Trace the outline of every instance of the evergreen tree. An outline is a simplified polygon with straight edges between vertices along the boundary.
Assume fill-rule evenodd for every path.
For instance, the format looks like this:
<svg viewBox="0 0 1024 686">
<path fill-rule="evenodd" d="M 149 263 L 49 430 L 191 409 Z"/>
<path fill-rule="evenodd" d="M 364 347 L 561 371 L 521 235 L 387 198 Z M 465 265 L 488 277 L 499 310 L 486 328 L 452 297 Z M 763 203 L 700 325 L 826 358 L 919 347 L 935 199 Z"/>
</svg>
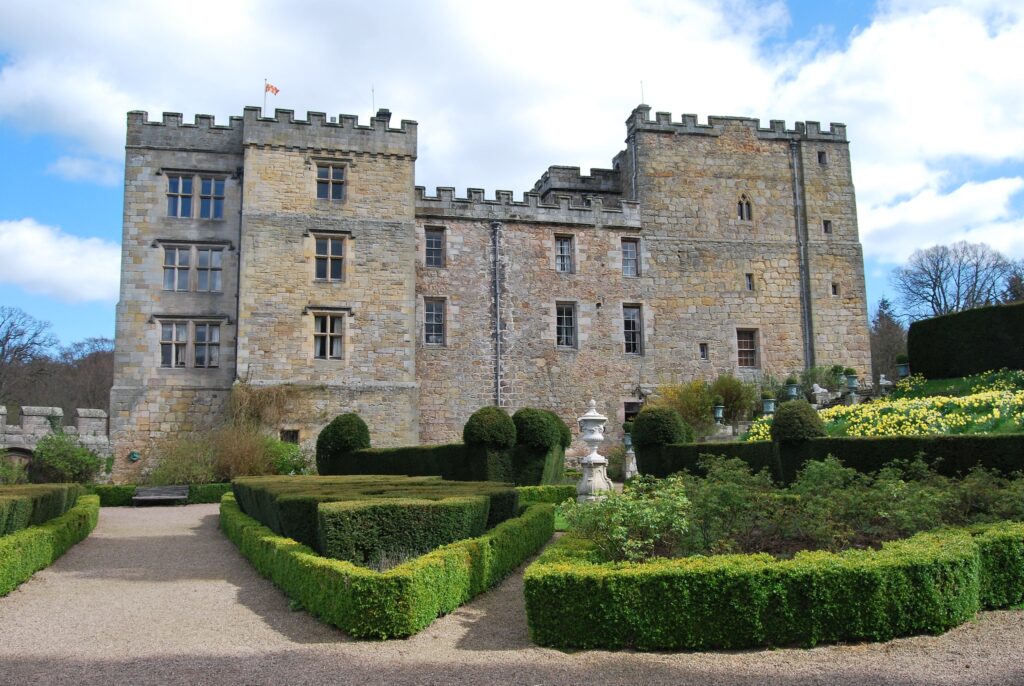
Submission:
<svg viewBox="0 0 1024 686">
<path fill-rule="evenodd" d="M 895 365 L 895 359 L 897 355 L 907 353 L 907 330 L 897 317 L 889 300 L 883 297 L 878 304 L 876 312 L 871 322 L 870 334 L 872 365 L 875 375 L 885 374 L 887 379 L 895 381 L 897 377 Z"/>
</svg>

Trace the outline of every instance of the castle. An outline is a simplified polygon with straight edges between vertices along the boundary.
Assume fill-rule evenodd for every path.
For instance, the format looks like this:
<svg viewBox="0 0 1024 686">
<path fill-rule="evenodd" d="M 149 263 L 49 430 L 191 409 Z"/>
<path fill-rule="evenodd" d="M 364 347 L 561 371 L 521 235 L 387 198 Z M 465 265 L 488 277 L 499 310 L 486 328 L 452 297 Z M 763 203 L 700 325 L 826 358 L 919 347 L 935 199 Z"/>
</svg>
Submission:
<svg viewBox="0 0 1024 686">
<path fill-rule="evenodd" d="M 430 194 L 414 184 L 418 123 L 404 119 L 396 129 L 384 108 L 364 126 L 352 116 L 310 112 L 304 121 L 283 109 L 268 117 L 252 106 L 223 126 L 204 114 L 185 124 L 177 113 L 152 123 L 145 112 L 128 113 L 121 283 L 110 416 L 117 477 L 128 479 L 139 466 L 121 458 L 160 438 L 200 428 L 220 414 L 235 382 L 290 388 L 277 430 L 284 439 L 308 444 L 336 414 L 354 410 L 367 420 L 375 446 L 458 441 L 464 420 L 481 406 L 552 408 L 571 423 L 591 396 L 600 400 L 612 434 L 658 384 L 733 373 L 749 380 L 835 362 L 871 374 L 863 265 L 845 125 L 771 122 L 767 128 L 749 118 L 655 115 L 643 104 L 627 118 L 625 147 L 607 169 L 549 168 L 520 202 L 510 192 L 470 189 L 464 199 L 447 187 Z"/>
</svg>

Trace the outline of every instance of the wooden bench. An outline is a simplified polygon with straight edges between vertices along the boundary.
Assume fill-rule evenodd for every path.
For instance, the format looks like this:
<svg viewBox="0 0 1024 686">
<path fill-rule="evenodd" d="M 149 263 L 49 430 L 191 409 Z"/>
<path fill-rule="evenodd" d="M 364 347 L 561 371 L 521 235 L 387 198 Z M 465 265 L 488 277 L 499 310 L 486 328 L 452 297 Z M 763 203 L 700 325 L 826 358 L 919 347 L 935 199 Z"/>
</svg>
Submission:
<svg viewBox="0 0 1024 686">
<path fill-rule="evenodd" d="M 133 505 L 148 504 L 183 504 L 187 502 L 189 494 L 189 485 L 176 486 L 138 487 L 135 492 L 133 498 Z"/>
</svg>

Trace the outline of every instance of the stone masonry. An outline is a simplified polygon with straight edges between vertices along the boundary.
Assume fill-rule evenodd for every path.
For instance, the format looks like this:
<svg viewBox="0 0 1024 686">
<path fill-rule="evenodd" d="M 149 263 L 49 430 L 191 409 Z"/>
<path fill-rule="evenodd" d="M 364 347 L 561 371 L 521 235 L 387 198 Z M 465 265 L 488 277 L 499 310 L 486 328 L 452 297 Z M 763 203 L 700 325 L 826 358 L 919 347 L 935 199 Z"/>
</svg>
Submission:
<svg viewBox="0 0 1024 686">
<path fill-rule="evenodd" d="M 626 412 L 661 383 L 733 373 L 749 381 L 833 362 L 871 374 L 863 267 L 845 126 L 773 122 L 765 129 L 755 119 L 657 115 L 641 104 L 626 121 L 626 147 L 614 157 L 611 170 L 551 166 L 520 202 L 510 192 L 470 189 L 462 199 L 449 187 L 430 194 L 414 185 L 417 123 L 406 120 L 393 129 L 386 109 L 361 126 L 355 117 L 309 113 L 304 121 L 281 109 L 269 118 L 253 107 L 223 126 L 200 114 L 191 125 L 172 113 L 153 123 L 140 111 L 128 115 L 121 298 L 118 307 L 111 427 L 118 480 L 130 479 L 139 467 L 120 458 L 157 440 L 202 428 L 219 419 L 234 382 L 289 388 L 286 412 L 274 430 L 308 445 L 327 422 L 341 412 L 356 411 L 367 420 L 375 446 L 457 441 L 466 418 L 482 405 L 549 407 L 572 424 L 591 396 L 600 399 L 614 437 Z M 201 254 L 220 253 L 220 289 L 201 288 Z M 223 181 L 222 216 L 204 218 L 200 202 L 212 203 L 203 180 Z M 192 206 L 186 215 L 169 207 L 183 195 L 171 179 L 193 178 Z M 557 313 L 571 312 L 572 344 L 559 337 Z M 633 351 L 626 348 L 626 313 L 640 328 Z M 181 279 L 168 286 L 168 264 L 186 252 L 192 262 L 170 268 Z M 216 366 L 210 364 L 209 324 L 218 331 Z M 637 249 L 636 274 L 622 254 Z M 556 257 L 560 245 L 572 249 L 568 263 Z"/>
</svg>

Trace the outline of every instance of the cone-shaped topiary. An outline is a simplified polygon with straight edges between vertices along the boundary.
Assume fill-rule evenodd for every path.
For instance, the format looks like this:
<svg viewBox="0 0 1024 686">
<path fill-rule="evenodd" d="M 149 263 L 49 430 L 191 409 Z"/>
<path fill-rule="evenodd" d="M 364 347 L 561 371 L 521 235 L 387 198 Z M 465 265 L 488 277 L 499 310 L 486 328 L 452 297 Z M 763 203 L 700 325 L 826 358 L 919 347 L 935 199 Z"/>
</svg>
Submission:
<svg viewBox="0 0 1024 686">
<path fill-rule="evenodd" d="M 693 429 L 685 423 L 677 411 L 669 407 L 650 406 L 643 409 L 637 416 L 633 424 L 632 438 L 633 444 L 640 448 L 657 446 L 675 443 L 684 443 L 693 442 L 694 438 Z"/>
<path fill-rule="evenodd" d="M 812 438 L 827 436 L 824 424 L 817 411 L 804 398 L 783 403 L 776 411 L 770 429 L 770 434 L 773 441 L 783 441 L 787 442 L 802 441 Z"/>
<path fill-rule="evenodd" d="M 525 407 L 514 413 L 512 419 L 516 429 L 516 440 L 517 444 L 540 450 L 547 450 L 553 445 L 560 443 L 561 439 L 560 433 L 550 413 L 535 408 Z"/>
<path fill-rule="evenodd" d="M 473 413 L 465 424 L 463 431 L 463 442 L 468 445 L 481 445 L 486 447 L 503 449 L 513 447 L 516 442 L 516 426 L 506 412 L 495 406 L 485 406 Z"/>
<path fill-rule="evenodd" d="M 354 451 L 371 447 L 368 425 L 355 413 L 347 413 L 338 416 L 327 425 L 320 433 L 317 438 L 316 449 L 316 461 L 318 473 L 322 475 L 343 474 L 348 472 L 336 471 L 347 455 Z"/>
</svg>

